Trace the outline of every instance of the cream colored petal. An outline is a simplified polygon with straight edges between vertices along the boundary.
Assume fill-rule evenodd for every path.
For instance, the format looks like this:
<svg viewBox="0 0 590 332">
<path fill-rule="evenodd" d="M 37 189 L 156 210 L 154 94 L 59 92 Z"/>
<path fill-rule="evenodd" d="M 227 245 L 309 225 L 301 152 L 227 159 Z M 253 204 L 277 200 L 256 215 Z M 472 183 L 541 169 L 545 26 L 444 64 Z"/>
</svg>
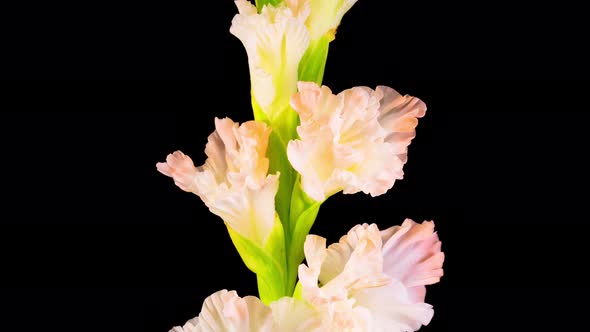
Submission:
<svg viewBox="0 0 590 332">
<path fill-rule="evenodd" d="M 372 326 L 371 331 L 388 332 L 403 332 L 416 331 L 423 325 L 427 325 L 431 320 L 434 313 L 431 305 L 424 303 L 416 303 L 410 300 L 406 287 L 400 281 L 393 281 L 385 286 L 373 288 L 366 288 L 356 291 L 352 296 L 356 301 L 357 305 L 368 309 L 372 318 Z"/>
<path fill-rule="evenodd" d="M 318 139 L 304 141 L 298 140 L 293 140 L 288 143 L 287 150 L 288 159 L 295 170 L 296 170 L 302 175 L 301 182 L 303 188 L 308 196 L 319 202 L 323 201 L 326 197 L 326 193 L 331 191 L 336 186 L 339 191 L 341 185 L 334 181 L 327 183 L 332 177 L 334 170 L 334 165 L 333 144 L 327 139 L 320 138 Z"/>
<path fill-rule="evenodd" d="M 375 91 L 375 95 L 381 97 L 379 123 L 388 133 L 384 141 L 394 144 L 396 148 L 395 153 L 399 156 L 404 164 L 407 160 L 407 149 L 412 140 L 415 136 L 415 129 L 418 123 L 418 119 L 424 116 L 426 111 L 426 105 L 418 98 L 407 95 L 403 96 L 393 89 L 385 86 L 378 86 Z"/>
<path fill-rule="evenodd" d="M 420 286 L 437 283 L 443 274 L 442 266 L 444 261 L 444 254 L 441 250 L 441 243 L 434 229 L 434 223 L 427 221 L 420 224 L 416 223 L 410 219 L 406 219 L 401 226 L 395 226 L 383 231 L 382 236 L 384 243 L 383 247 L 384 263 L 384 271 L 393 278 L 401 281 L 404 285 L 410 289 L 413 296 L 420 301 L 424 301 L 424 291 Z"/>
<path fill-rule="evenodd" d="M 253 189 L 247 186 L 239 190 L 232 190 L 218 196 L 215 200 L 211 201 L 209 208 L 215 214 L 221 217 L 231 228 L 244 237 L 253 241 L 263 247 L 267 239 L 271 232 L 275 222 L 275 211 L 274 198 L 278 189 L 278 180 L 279 174 L 275 175 L 269 175 L 261 186 Z"/>
<path fill-rule="evenodd" d="M 311 12 L 307 22 L 313 40 L 316 40 L 328 33 L 334 35 L 345 13 L 355 4 L 357 0 L 309 0 L 311 7 Z"/>
<path fill-rule="evenodd" d="M 320 332 L 322 322 L 320 312 L 310 305 L 302 301 L 288 297 L 284 297 L 270 304 L 275 325 L 276 332 L 277 331 L 309 332 L 313 331 Z"/>
<path fill-rule="evenodd" d="M 248 55 L 253 97 L 272 121 L 282 113 L 288 103 L 290 97 L 296 90 L 298 65 L 309 44 L 309 33 L 303 22 L 297 15 L 304 15 L 305 5 L 292 4 L 297 12 L 293 11 L 287 4 L 281 4 L 276 7 L 268 5 L 264 6 L 260 14 L 254 12 L 250 5 L 238 0 L 237 4 L 240 12 L 233 18 L 230 32 L 241 40 Z"/>
</svg>

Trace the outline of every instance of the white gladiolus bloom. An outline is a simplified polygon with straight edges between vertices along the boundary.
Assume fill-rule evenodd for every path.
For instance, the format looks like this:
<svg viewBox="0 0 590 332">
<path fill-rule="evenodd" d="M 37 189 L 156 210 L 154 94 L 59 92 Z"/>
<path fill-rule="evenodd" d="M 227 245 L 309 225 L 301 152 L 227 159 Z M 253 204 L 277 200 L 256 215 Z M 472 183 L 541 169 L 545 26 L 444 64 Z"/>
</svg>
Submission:
<svg viewBox="0 0 590 332">
<path fill-rule="evenodd" d="M 269 160 L 265 157 L 270 129 L 265 123 L 257 121 L 247 121 L 240 126 L 229 118 L 221 119 L 215 118 L 216 131 L 209 136 L 205 151 L 208 158 L 203 166 L 195 167 L 191 158 L 178 151 L 167 156 L 166 162 L 157 164 L 157 169 L 162 173 L 173 178 L 177 186 L 185 191 L 197 194 L 215 215 L 219 215 L 234 231 L 263 247 L 275 223 L 274 197 L 278 189 L 278 175 L 267 175 Z"/>
<path fill-rule="evenodd" d="M 304 24 L 305 16 L 304 9 L 295 8 L 296 12 L 283 2 L 276 7 L 267 4 L 259 14 L 255 6 L 247 0 L 235 0 L 239 13 L 233 19 L 230 32 L 241 40 L 247 52 L 253 97 L 272 122 L 281 115 L 289 103 L 290 96 L 296 92 L 299 62 L 310 44 L 309 32 Z"/>
<path fill-rule="evenodd" d="M 395 180 L 403 178 L 403 167 L 407 160 L 407 148 L 414 136 L 419 117 L 425 116 L 426 105 L 416 97 L 402 96 L 393 89 L 379 85 L 375 90 L 365 87 L 356 87 L 334 95 L 328 87 L 309 82 L 298 82 L 299 91 L 291 99 L 291 105 L 299 115 L 301 123 L 297 129 L 300 139 L 289 142 L 287 153 L 289 160 L 294 168 L 300 173 L 303 188 L 308 195 L 317 201 L 322 201 L 329 196 L 342 190 L 346 194 L 356 193 L 360 191 L 375 196 L 383 194 L 393 186 Z"/>
<path fill-rule="evenodd" d="M 324 238 L 313 235 L 308 236 L 305 243 L 305 253 L 307 264 L 299 266 L 299 276 L 302 287 L 302 298 L 315 306 L 322 314 L 323 327 L 326 331 L 335 329 L 345 331 L 380 331 L 403 332 L 414 331 L 429 323 L 433 315 L 432 307 L 424 302 L 424 285 L 435 283 L 440 279 L 444 257 L 432 222 L 416 223 L 408 219 L 400 226 L 396 226 L 380 232 L 375 224 L 370 225 L 364 224 L 353 227 L 339 242 L 326 247 Z"/>
</svg>

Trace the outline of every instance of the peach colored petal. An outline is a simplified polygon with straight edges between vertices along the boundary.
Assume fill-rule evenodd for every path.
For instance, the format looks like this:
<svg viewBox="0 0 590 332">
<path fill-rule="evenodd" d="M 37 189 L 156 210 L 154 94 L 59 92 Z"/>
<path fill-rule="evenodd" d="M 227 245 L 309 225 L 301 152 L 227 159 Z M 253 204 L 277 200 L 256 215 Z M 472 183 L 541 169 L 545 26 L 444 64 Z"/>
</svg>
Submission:
<svg viewBox="0 0 590 332">
<path fill-rule="evenodd" d="M 425 290 L 423 286 L 433 284 L 438 282 L 443 274 L 442 266 L 444 261 L 444 254 L 441 250 L 441 243 L 434 229 L 434 223 L 430 221 L 426 221 L 421 224 L 416 223 L 410 219 L 406 219 L 401 226 L 394 226 L 382 231 L 384 263 L 384 271 L 393 278 L 402 282 L 405 286 L 409 288 L 412 296 L 417 302 L 424 301 Z"/>
<path fill-rule="evenodd" d="M 394 332 L 407 331 L 416 331 L 423 325 L 427 325 L 431 320 L 434 313 L 431 305 L 424 303 L 417 303 L 411 300 L 407 289 L 400 281 L 393 281 L 387 285 L 375 288 L 365 288 L 357 291 L 353 295 L 357 305 L 368 309 L 371 315 L 372 327 L 372 331 Z"/>
<path fill-rule="evenodd" d="M 170 332 L 211 332 L 238 331 L 242 332 L 273 331 L 273 322 L 270 308 L 266 307 L 258 298 L 251 296 L 247 296 L 243 298 L 239 297 L 235 291 L 221 290 L 208 297 L 204 302 L 199 316 L 186 323 L 182 328 L 178 327 L 173 328 Z"/>
</svg>

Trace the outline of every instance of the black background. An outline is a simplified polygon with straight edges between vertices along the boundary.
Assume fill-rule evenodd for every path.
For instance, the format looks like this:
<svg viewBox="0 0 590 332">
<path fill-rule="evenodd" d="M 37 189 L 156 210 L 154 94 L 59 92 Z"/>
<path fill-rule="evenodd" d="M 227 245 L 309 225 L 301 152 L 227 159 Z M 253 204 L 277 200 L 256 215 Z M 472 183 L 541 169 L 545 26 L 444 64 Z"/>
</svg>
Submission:
<svg viewBox="0 0 590 332">
<path fill-rule="evenodd" d="M 10 13 L 15 19 L 6 23 L 1 77 L 12 79 L 2 90 L 1 128 L 3 213 L 0 232 L 2 330 L 37 329 L 48 331 L 165 331 L 197 315 L 205 297 L 220 289 L 236 289 L 240 295 L 256 295 L 255 277 L 242 265 L 219 218 L 211 214 L 197 197 L 181 191 L 155 169 L 155 164 L 177 148 L 192 156 L 196 164 L 204 162 L 204 146 L 215 116 L 242 122 L 251 119 L 247 58 L 240 41 L 228 32 L 235 9 L 231 1 L 202 3 L 32 4 Z M 360 0 L 345 17 L 331 48 L 324 83 L 337 92 L 353 86 L 382 84 L 423 99 L 429 107 L 410 149 L 404 177 L 384 196 L 336 195 L 324 203 L 312 232 L 335 241 L 356 223 L 374 222 L 385 228 L 402 222 L 404 218 L 435 221 L 446 254 L 445 275 L 440 283 L 429 288 L 426 300 L 436 308 L 432 323 L 420 331 L 470 331 L 581 330 L 589 294 L 586 272 L 588 219 L 584 213 L 587 203 L 586 155 L 587 69 L 582 11 L 568 5 L 514 4 L 400 3 Z"/>
</svg>

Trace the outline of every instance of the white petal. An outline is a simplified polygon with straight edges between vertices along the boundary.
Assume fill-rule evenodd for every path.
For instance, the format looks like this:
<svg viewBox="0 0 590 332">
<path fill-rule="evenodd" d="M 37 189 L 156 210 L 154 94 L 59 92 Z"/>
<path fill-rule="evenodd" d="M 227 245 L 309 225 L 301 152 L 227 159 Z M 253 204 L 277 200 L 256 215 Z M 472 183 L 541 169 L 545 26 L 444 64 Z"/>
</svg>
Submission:
<svg viewBox="0 0 590 332">
<path fill-rule="evenodd" d="M 416 331 L 423 325 L 427 325 L 431 320 L 434 313 L 431 305 L 424 303 L 415 303 L 409 299 L 408 291 L 400 281 L 393 281 L 385 286 L 374 288 L 366 288 L 358 291 L 353 294 L 353 298 L 357 301 L 357 305 L 367 308 L 370 312 L 372 317 L 372 331 L 387 332 L 403 332 Z"/>
<path fill-rule="evenodd" d="M 363 288 L 380 286 L 389 282 L 390 278 L 383 273 L 383 258 L 381 250 L 381 237 L 378 229 L 375 224 L 369 225 L 356 225 L 347 235 L 342 237 L 338 243 L 330 245 L 326 251 L 326 255 L 319 279 L 324 286 L 322 289 L 326 292 L 330 292 L 331 289 L 335 289 L 334 293 L 337 294 L 339 289 L 344 289 L 348 292 Z"/>
<path fill-rule="evenodd" d="M 278 188 L 278 174 L 276 175 L 269 175 L 261 186 L 257 188 L 253 188 L 246 186 L 239 190 L 228 191 L 210 203 L 210 210 L 215 214 L 221 217 L 231 228 L 244 237 L 253 241 L 263 247 L 274 226 L 275 218 L 275 211 L 274 198 Z"/>
<path fill-rule="evenodd" d="M 230 32 L 242 41 L 248 55 L 253 96 L 256 101 L 268 115 L 271 121 L 278 117 L 285 107 L 290 97 L 296 90 L 298 65 L 309 44 L 309 33 L 302 20 L 285 4 L 281 4 L 276 7 L 268 5 L 264 6 L 260 14 L 254 12 L 248 4 L 236 2 L 240 12 L 233 18 Z M 292 7 L 299 11 L 299 5 Z M 300 10 L 305 10 L 304 5 Z"/>
<path fill-rule="evenodd" d="M 311 14 L 307 21 L 313 40 L 317 40 L 325 34 L 330 32 L 334 34 L 336 29 L 339 25 L 344 15 L 354 4 L 358 0 L 309 0 L 311 5 Z"/>
<path fill-rule="evenodd" d="M 284 297 L 270 304 L 271 309 L 277 331 L 291 331 L 295 332 L 320 331 L 321 321 L 320 313 L 312 306 L 304 302 L 288 297 Z"/>
</svg>

